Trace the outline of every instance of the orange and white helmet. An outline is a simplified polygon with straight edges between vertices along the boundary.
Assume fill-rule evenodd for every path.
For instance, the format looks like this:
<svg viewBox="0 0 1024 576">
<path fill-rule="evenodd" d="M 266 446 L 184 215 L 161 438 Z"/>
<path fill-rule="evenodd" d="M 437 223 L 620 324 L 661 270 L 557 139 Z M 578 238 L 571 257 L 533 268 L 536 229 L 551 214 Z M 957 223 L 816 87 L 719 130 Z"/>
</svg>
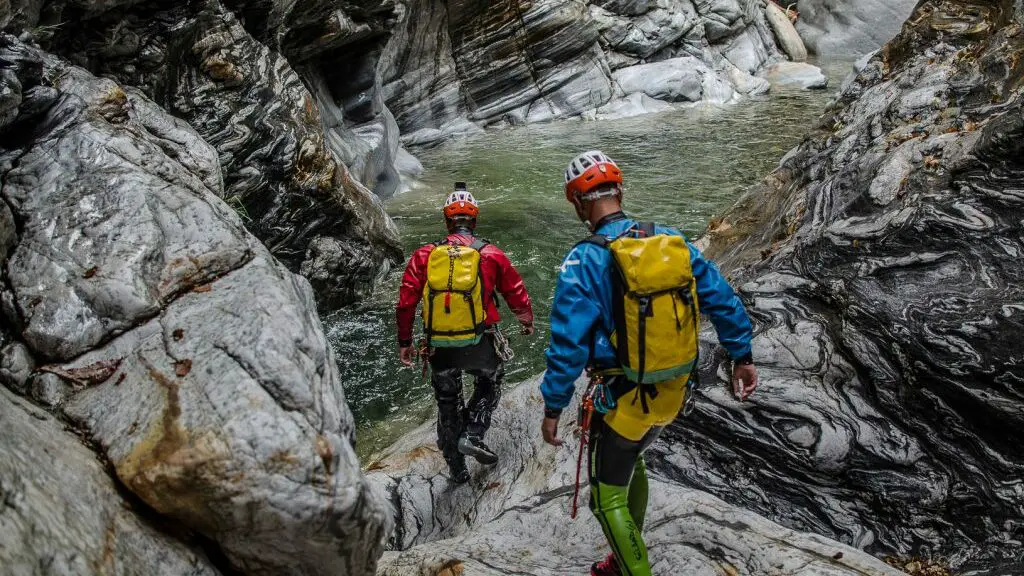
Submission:
<svg viewBox="0 0 1024 576">
<path fill-rule="evenodd" d="M 568 201 L 574 202 L 577 197 L 586 194 L 600 185 L 611 183 L 621 187 L 623 181 L 621 171 L 611 159 L 600 151 L 594 150 L 580 154 L 571 161 L 565 173 L 565 193 Z"/>
<path fill-rule="evenodd" d="M 453 218 L 459 216 L 464 216 L 476 219 L 479 213 L 479 208 L 475 199 L 469 191 L 464 189 L 457 189 L 449 195 L 443 207 L 443 213 L 446 218 Z"/>
</svg>

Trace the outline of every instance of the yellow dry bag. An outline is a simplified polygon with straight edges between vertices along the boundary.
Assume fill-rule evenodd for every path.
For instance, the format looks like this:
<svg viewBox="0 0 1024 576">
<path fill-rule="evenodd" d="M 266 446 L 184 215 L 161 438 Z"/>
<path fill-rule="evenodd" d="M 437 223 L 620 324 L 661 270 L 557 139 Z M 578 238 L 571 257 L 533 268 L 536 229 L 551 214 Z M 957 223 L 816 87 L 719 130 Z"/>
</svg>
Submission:
<svg viewBox="0 0 1024 576">
<path fill-rule="evenodd" d="M 617 238 L 610 240 L 602 236 L 596 236 L 587 241 L 606 247 L 611 252 L 613 263 L 613 312 L 615 319 L 615 331 L 611 337 L 620 366 L 628 380 L 637 384 L 640 399 L 647 413 L 646 396 L 656 397 L 656 384 L 678 379 L 690 374 L 696 365 L 698 352 L 699 311 L 689 249 L 683 237 L 669 234 L 656 234 L 654 223 L 643 223 Z"/>
<path fill-rule="evenodd" d="M 427 265 L 427 281 L 424 288 L 423 321 L 428 346 L 439 347 L 462 347 L 478 344 L 485 329 L 486 312 L 483 305 L 484 290 L 480 268 L 481 260 L 480 251 L 487 243 L 477 239 L 469 247 L 445 242 L 438 243 L 430 253 Z"/>
</svg>

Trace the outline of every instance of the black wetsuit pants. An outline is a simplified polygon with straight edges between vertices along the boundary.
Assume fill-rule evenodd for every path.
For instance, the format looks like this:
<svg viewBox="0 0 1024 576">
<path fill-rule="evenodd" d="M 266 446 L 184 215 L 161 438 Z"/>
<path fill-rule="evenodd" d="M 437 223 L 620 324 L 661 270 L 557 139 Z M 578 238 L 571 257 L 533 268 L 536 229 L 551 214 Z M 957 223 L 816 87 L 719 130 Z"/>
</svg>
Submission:
<svg viewBox="0 0 1024 576">
<path fill-rule="evenodd" d="M 458 452 L 457 443 L 463 432 L 482 438 L 490 426 L 492 413 L 499 401 L 504 367 L 494 348 L 493 336 L 486 332 L 478 345 L 462 348 L 436 348 L 431 359 L 431 380 L 438 406 L 437 444 L 450 468 L 458 468 L 465 465 L 464 456 Z M 475 377 L 475 386 L 468 403 L 464 403 L 462 377 L 464 372 Z"/>
</svg>

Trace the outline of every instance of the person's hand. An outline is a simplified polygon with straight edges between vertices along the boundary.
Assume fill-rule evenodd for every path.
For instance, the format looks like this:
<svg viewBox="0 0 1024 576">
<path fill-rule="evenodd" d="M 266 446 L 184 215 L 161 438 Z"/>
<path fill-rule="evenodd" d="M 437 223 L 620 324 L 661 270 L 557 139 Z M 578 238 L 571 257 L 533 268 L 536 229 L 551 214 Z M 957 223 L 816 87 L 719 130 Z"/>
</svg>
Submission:
<svg viewBox="0 0 1024 576">
<path fill-rule="evenodd" d="M 732 376 L 733 393 L 740 401 L 744 401 L 754 392 L 758 385 L 758 377 L 756 368 L 753 364 L 735 365 Z"/>
<path fill-rule="evenodd" d="M 563 440 L 557 438 L 557 433 L 559 418 L 545 417 L 542 423 L 542 435 L 545 442 L 554 446 L 560 446 L 564 444 Z"/>
<path fill-rule="evenodd" d="M 531 322 L 530 324 L 526 324 L 522 326 L 521 334 L 526 336 L 530 336 L 534 334 L 536 330 L 534 326 Z"/>
<path fill-rule="evenodd" d="M 416 353 L 414 346 L 404 346 L 399 348 L 399 357 L 402 364 L 409 367 L 413 367 Z"/>
</svg>

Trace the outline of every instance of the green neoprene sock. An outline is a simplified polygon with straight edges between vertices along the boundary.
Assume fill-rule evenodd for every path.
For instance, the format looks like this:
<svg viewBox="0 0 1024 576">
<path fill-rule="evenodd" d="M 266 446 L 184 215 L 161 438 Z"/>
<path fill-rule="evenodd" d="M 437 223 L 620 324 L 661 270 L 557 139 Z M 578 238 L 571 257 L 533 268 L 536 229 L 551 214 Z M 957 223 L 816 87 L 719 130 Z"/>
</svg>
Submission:
<svg viewBox="0 0 1024 576">
<path fill-rule="evenodd" d="M 602 528 L 615 554 L 622 572 L 626 576 L 651 576 L 651 569 L 649 564 L 646 546 L 642 538 L 641 529 L 630 510 L 632 503 L 632 492 L 629 487 L 610 486 L 599 482 L 592 487 L 592 509 Z M 646 508 L 646 476 L 644 476 L 643 487 L 643 501 Z"/>
<path fill-rule="evenodd" d="M 648 504 L 648 480 L 646 474 L 646 466 L 642 455 L 636 462 L 628 493 L 628 507 L 631 515 L 638 527 L 641 532 L 644 526 L 646 511 Z"/>
</svg>

